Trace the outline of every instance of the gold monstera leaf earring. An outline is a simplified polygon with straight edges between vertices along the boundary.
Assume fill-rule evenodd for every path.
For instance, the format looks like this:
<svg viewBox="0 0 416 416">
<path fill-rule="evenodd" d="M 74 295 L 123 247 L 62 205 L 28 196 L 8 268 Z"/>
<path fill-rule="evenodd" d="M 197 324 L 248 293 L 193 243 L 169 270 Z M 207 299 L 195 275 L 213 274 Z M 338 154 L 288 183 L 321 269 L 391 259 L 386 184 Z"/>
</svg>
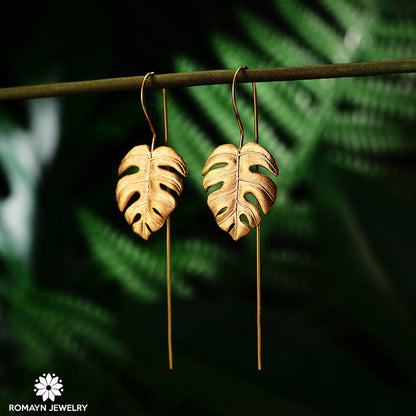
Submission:
<svg viewBox="0 0 416 416">
<path fill-rule="evenodd" d="M 116 189 L 116 198 L 120 211 L 124 213 L 125 218 L 136 234 L 147 240 L 153 232 L 158 231 L 164 224 L 171 213 L 176 207 L 175 193 L 178 197 L 183 189 L 183 182 L 179 174 L 187 177 L 187 169 L 185 161 L 177 152 L 168 146 L 167 133 L 166 128 L 166 146 L 155 147 L 156 134 L 145 107 L 144 88 L 147 78 L 155 73 L 149 71 L 144 78 L 141 88 L 141 102 L 143 110 L 153 135 L 151 146 L 145 145 L 138 145 L 131 149 L 122 160 L 118 172 L 121 176 L 131 168 L 135 169 L 134 173 L 127 174 L 119 179 Z M 136 194 L 139 198 L 129 205 L 129 203 Z M 164 88 L 164 108 L 166 108 L 166 92 Z M 165 125 L 167 120 L 165 110 Z"/>
<path fill-rule="evenodd" d="M 228 233 L 235 241 L 249 233 L 253 227 L 257 229 L 257 325 L 258 369 L 261 370 L 260 294 L 260 225 L 262 218 L 260 208 L 265 215 L 270 211 L 276 199 L 277 193 L 277 187 L 274 181 L 266 175 L 259 173 L 259 167 L 263 167 L 275 176 L 279 175 L 278 165 L 272 155 L 262 146 L 258 142 L 258 116 L 256 83 L 252 83 L 253 89 L 255 136 L 255 141 L 244 144 L 244 129 L 237 108 L 235 93 L 236 78 L 241 70 L 247 69 L 246 65 L 242 66 L 235 71 L 232 82 L 232 101 L 234 110 L 240 130 L 240 141 L 238 149 L 234 144 L 226 144 L 218 146 L 209 156 L 202 170 L 204 190 L 207 192 L 211 187 L 220 186 L 209 194 L 207 202 L 219 227 Z M 253 195 L 258 203 L 253 203 L 248 199 L 249 195 Z"/>
<path fill-rule="evenodd" d="M 150 76 L 155 74 L 150 72 L 145 75 L 141 87 L 141 105 L 153 135 L 151 146 L 145 145 L 138 145 L 131 149 L 122 160 L 118 170 L 120 177 L 116 189 L 116 198 L 120 211 L 124 213 L 125 218 L 135 233 L 147 241 L 151 234 L 161 229 L 166 221 L 167 227 L 166 239 L 167 243 L 167 291 L 168 313 L 168 336 L 169 368 L 173 369 L 171 329 L 171 303 L 170 242 L 170 215 L 176 207 L 176 199 L 183 191 L 183 182 L 181 176 L 187 177 L 187 166 L 182 157 L 174 150 L 168 146 L 168 130 L 166 89 L 163 89 L 164 122 L 165 130 L 165 146 L 160 146 L 155 148 L 156 134 L 145 107 L 144 92 L 145 83 Z"/>
</svg>

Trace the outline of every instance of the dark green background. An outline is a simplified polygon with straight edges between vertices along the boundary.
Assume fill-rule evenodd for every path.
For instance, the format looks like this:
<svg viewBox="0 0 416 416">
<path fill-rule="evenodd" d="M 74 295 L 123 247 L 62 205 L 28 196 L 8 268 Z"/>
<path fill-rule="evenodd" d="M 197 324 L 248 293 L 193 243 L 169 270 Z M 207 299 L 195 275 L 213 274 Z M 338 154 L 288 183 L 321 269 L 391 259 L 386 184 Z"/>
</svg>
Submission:
<svg viewBox="0 0 416 416">
<path fill-rule="evenodd" d="M 154 234 L 147 243 L 132 233 L 117 208 L 114 196 L 119 161 L 132 146 L 150 142 L 151 135 L 140 107 L 139 91 L 59 98 L 59 143 L 52 161 L 42 165 L 39 180 L 31 182 L 27 164 L 13 165 L 10 172 L 26 174 L 35 210 L 30 224 L 33 246 L 25 260 L 5 245 L 0 251 L 0 414 L 7 414 L 8 403 L 41 403 L 33 392 L 34 381 L 41 373 L 58 373 L 66 389 L 56 403 L 87 403 L 91 415 L 271 415 L 387 415 L 410 414 L 416 410 L 415 250 L 416 244 L 415 95 L 413 74 L 354 79 L 259 84 L 260 142 L 274 154 L 281 171 L 277 203 L 262 224 L 263 372 L 256 371 L 255 232 L 236 243 L 217 227 L 206 204 L 200 171 L 208 154 L 220 143 L 237 143 L 240 133 L 232 110 L 230 86 L 206 86 L 168 91 L 171 144 L 188 162 L 189 176 L 172 218 L 174 372 L 167 369 L 164 231 Z M 38 83 L 80 80 L 207 69 L 284 66 L 415 57 L 415 9 L 410 1 L 267 1 L 263 3 L 175 1 L 107 3 L 85 2 L 2 5 L 0 87 Z M 31 108 L 26 101 L 0 103 L 1 144 L 19 130 L 32 134 L 31 111 L 41 104 L 35 100 Z M 250 86 L 239 86 L 238 101 L 248 141 L 253 137 Z M 161 141 L 163 137 L 161 91 L 148 91 L 146 103 Z M 0 160 L 0 209 L 13 192 L 10 175 Z"/>
</svg>

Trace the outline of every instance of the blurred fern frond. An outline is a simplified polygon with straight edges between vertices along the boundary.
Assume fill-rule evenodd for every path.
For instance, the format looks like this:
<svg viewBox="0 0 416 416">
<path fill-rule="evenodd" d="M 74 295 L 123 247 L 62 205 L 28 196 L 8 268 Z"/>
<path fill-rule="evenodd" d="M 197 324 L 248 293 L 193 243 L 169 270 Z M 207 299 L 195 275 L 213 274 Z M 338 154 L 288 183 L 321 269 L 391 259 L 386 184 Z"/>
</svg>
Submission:
<svg viewBox="0 0 416 416">
<path fill-rule="evenodd" d="M 112 315 L 96 305 L 77 297 L 61 293 L 53 293 L 33 288 L 14 288 L 2 285 L 0 293 L 7 303 L 11 331 L 21 350 L 21 361 L 37 370 L 52 362 L 57 353 L 63 353 L 80 360 L 86 360 L 94 350 L 112 358 L 125 359 L 126 351 L 119 341 L 110 334 L 113 329 L 114 321 Z"/>
<path fill-rule="evenodd" d="M 409 159 L 416 164 L 416 144 L 413 133 L 416 104 L 413 75 L 271 83 L 259 86 L 259 122 L 260 142 L 274 154 L 280 166 L 278 209 L 272 210 L 268 228 L 274 228 L 276 233 L 286 222 L 286 212 L 293 216 L 293 206 L 298 204 L 292 193 L 298 185 L 307 182 L 315 157 L 324 155 L 334 159 L 338 165 L 361 174 L 386 175 L 391 172 L 407 175 Z M 340 1 L 336 3 L 324 0 L 312 5 L 304 1 L 277 1 L 272 2 L 274 13 L 264 17 L 243 6 L 236 11 L 236 18 L 244 27 L 244 34 L 238 39 L 225 33 L 213 33 L 211 37 L 212 48 L 220 67 L 236 68 L 243 64 L 253 67 L 307 65 L 320 63 L 365 60 L 404 58 L 416 52 L 415 44 L 408 41 L 415 35 L 405 14 L 400 14 L 388 30 L 383 28 L 383 17 L 389 7 L 386 2 L 373 3 Z M 219 143 L 236 142 L 238 135 L 237 124 L 233 125 L 231 97 L 228 87 L 190 88 L 188 95 L 193 104 L 201 111 L 218 134 L 205 156 Z M 243 86 L 238 108 L 244 121 L 252 118 L 252 104 L 248 86 Z M 176 71 L 200 70 L 204 67 L 187 56 L 176 57 L 175 66 Z M 182 141 L 194 142 L 196 137 L 183 130 Z M 305 218 L 299 217 L 295 228 L 307 227 Z M 248 140 L 252 137 L 252 126 L 245 122 Z M 203 130 L 194 125 L 192 131 Z M 395 32 L 393 47 L 391 33 Z M 175 116 L 186 118 L 182 111 L 180 115 Z M 406 164 L 401 163 L 403 158 L 407 160 Z M 276 29 L 281 25 L 285 30 Z M 196 123 L 207 122 L 203 119 Z"/>
<path fill-rule="evenodd" d="M 80 209 L 78 214 L 83 232 L 87 240 L 92 254 L 96 262 L 100 265 L 106 276 L 117 281 L 127 293 L 144 302 L 153 302 L 159 300 L 165 291 L 166 268 L 165 253 L 165 248 L 154 244 L 150 247 L 135 243 L 130 239 L 116 231 L 108 224 L 86 209 Z M 172 290 L 176 295 L 186 298 L 192 294 L 192 286 L 186 281 L 186 277 L 193 276 L 211 280 L 215 278 L 225 256 L 223 250 L 215 245 L 201 239 L 187 239 L 176 241 L 172 248 Z"/>
</svg>

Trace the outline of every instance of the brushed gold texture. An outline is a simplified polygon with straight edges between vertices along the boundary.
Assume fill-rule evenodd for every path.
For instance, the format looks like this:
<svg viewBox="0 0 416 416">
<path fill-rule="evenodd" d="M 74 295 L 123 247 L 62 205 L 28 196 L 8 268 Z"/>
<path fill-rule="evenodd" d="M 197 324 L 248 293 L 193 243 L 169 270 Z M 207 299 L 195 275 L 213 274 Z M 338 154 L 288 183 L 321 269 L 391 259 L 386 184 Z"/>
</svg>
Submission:
<svg viewBox="0 0 416 416">
<path fill-rule="evenodd" d="M 259 206 L 265 215 L 271 210 L 277 195 L 277 186 L 273 180 L 266 175 L 255 171 L 256 167 L 263 167 L 277 177 L 279 173 L 278 166 L 272 155 L 262 146 L 256 143 L 248 142 L 239 148 L 231 144 L 220 145 L 210 154 L 202 170 L 204 191 L 208 192 L 209 188 L 222 184 L 219 188 L 210 193 L 207 200 L 209 206 L 219 227 L 230 234 L 235 241 L 248 234 L 251 230 L 259 225 L 262 220 Z M 257 200 L 259 208 L 247 199 L 247 194 L 252 194 Z"/>
<path fill-rule="evenodd" d="M 116 198 L 120 211 L 124 213 L 125 218 L 132 227 L 133 231 L 147 241 L 152 233 L 160 229 L 176 206 L 175 193 L 178 197 L 183 189 L 183 182 L 181 176 L 187 177 L 187 168 L 184 160 L 175 150 L 166 146 L 160 146 L 152 150 L 146 145 L 139 145 L 130 150 L 123 159 L 118 170 L 119 175 L 126 174 L 119 179 L 116 189 Z M 132 173 L 126 172 L 131 168 L 138 168 L 137 172 Z M 129 203 L 136 194 L 139 198 L 130 204 Z"/>
</svg>

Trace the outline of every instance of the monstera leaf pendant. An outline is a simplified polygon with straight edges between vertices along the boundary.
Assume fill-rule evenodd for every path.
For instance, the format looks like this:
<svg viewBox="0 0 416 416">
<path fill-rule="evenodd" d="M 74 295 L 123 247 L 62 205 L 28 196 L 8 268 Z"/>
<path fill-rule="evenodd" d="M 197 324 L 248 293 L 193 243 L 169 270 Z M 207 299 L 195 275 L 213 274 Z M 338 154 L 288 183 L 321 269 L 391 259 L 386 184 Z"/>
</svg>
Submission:
<svg viewBox="0 0 416 416">
<path fill-rule="evenodd" d="M 119 179 L 116 189 L 116 198 L 120 211 L 124 213 L 125 218 L 132 227 L 133 231 L 147 241 L 151 233 L 160 229 L 176 206 L 175 196 L 179 196 L 183 189 L 183 182 L 181 176 L 187 177 L 187 168 L 184 160 L 175 150 L 166 146 L 159 146 L 152 151 L 147 145 L 139 145 L 130 150 L 123 159 L 118 170 L 119 175 L 126 174 Z M 137 168 L 136 172 L 132 173 L 126 172 L 131 168 Z"/>
<path fill-rule="evenodd" d="M 235 241 L 248 234 L 251 230 L 259 225 L 262 219 L 259 206 L 265 215 L 269 212 L 275 201 L 277 193 L 277 187 L 273 180 L 267 176 L 256 172 L 256 167 L 264 167 L 274 175 L 278 176 L 279 172 L 277 164 L 272 155 L 262 146 L 256 143 L 248 142 L 239 149 L 231 144 L 220 145 L 211 153 L 206 162 L 202 172 L 204 176 L 203 185 L 205 191 L 214 186 L 222 184 L 219 188 L 210 193 L 207 201 L 217 223 L 221 229 L 229 233 Z M 247 194 L 252 194 L 258 202 L 257 206 L 247 199 Z"/>
</svg>

